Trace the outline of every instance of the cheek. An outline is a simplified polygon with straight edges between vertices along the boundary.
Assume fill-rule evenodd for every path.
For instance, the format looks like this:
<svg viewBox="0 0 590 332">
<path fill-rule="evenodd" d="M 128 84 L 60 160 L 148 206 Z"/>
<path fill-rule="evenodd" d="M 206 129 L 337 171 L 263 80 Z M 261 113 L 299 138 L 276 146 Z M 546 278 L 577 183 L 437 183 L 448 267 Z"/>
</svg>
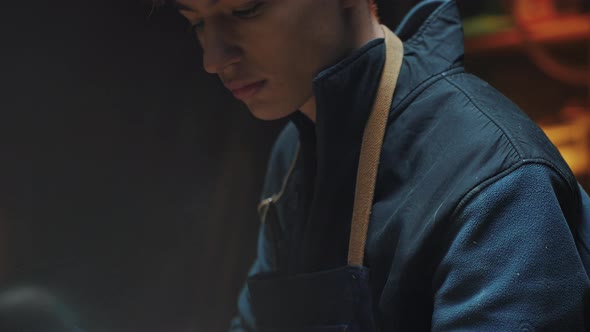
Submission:
<svg viewBox="0 0 590 332">
<path fill-rule="evenodd" d="M 313 70 L 314 65 L 307 59 L 303 59 L 295 53 L 284 53 L 281 63 L 276 63 L 276 76 L 274 77 L 276 90 L 274 91 L 276 100 L 284 105 L 281 106 L 295 110 L 305 103 L 308 99 L 312 97 L 312 82 L 314 77 Z"/>
<path fill-rule="evenodd" d="M 269 80 L 269 89 L 256 100 L 251 101 L 248 106 L 254 115 L 260 118 L 268 119 L 286 116 L 296 110 L 312 97 L 312 81 L 316 74 L 327 66 L 333 64 L 337 57 L 340 48 L 338 42 L 342 38 L 339 28 L 341 23 L 336 15 L 314 10 L 318 0 L 296 0 L 302 2 L 287 2 L 293 6 L 305 3 L 306 8 L 298 8 L 282 9 L 263 21 L 242 31 L 242 36 L 246 38 L 243 43 L 245 66 L 250 74 Z"/>
<path fill-rule="evenodd" d="M 303 46 L 290 40 L 283 38 L 275 38 L 277 35 L 266 35 L 266 43 L 258 45 L 258 48 L 253 48 L 247 53 L 250 57 L 249 63 L 251 66 L 252 73 L 258 77 L 268 80 L 269 85 L 264 97 L 275 101 L 280 107 L 295 110 L 311 97 L 312 91 L 312 82 L 317 65 L 314 61 L 310 51 L 306 50 L 302 50 Z"/>
<path fill-rule="evenodd" d="M 276 64 L 275 69 L 275 76 L 268 78 L 268 84 L 267 89 L 246 104 L 255 117 L 265 120 L 271 120 L 285 117 L 297 110 L 312 96 L 311 87 L 311 80 L 306 78 L 301 78 L 300 73 L 296 71 L 293 67 L 285 66 L 282 64 Z"/>
</svg>

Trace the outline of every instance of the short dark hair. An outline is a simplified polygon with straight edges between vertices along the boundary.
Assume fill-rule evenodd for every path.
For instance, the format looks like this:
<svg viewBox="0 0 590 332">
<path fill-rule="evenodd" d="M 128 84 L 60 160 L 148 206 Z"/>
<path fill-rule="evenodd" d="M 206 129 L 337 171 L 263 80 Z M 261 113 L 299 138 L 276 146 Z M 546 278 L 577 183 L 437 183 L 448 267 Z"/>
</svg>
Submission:
<svg viewBox="0 0 590 332">
<path fill-rule="evenodd" d="M 166 4 L 172 3 L 175 1 L 173 0 L 152 0 L 152 2 L 155 7 L 160 6 Z M 377 5 L 375 0 L 368 0 L 369 5 L 372 13 L 373 13 L 374 16 L 377 16 Z"/>
</svg>

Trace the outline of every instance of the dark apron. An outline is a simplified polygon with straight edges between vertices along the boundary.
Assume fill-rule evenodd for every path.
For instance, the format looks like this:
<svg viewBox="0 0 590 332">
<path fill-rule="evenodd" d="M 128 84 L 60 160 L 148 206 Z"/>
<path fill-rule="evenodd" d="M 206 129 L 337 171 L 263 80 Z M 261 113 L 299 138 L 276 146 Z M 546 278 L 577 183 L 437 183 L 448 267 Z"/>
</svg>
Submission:
<svg viewBox="0 0 590 332">
<path fill-rule="evenodd" d="M 384 130 L 403 56 L 403 44 L 388 28 L 382 27 L 385 33 L 386 61 L 372 113 L 366 126 L 361 153 L 351 228 L 348 265 L 337 269 L 290 276 L 286 276 L 280 272 L 263 273 L 252 276 L 247 281 L 251 306 L 259 332 L 377 332 L 373 316 L 371 293 L 368 268 L 363 266 L 365 240 L 372 203 L 377 166 Z M 269 211 L 267 206 L 263 211 Z"/>
</svg>

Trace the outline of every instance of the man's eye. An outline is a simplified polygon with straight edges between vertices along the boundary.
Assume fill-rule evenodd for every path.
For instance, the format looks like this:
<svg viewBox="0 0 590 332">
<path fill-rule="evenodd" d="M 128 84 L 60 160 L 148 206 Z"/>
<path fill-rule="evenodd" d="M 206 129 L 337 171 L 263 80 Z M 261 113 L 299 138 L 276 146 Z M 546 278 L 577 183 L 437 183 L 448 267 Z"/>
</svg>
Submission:
<svg viewBox="0 0 590 332">
<path fill-rule="evenodd" d="M 264 4 L 261 2 L 259 2 L 247 8 L 240 10 L 235 10 L 233 11 L 233 15 L 238 17 L 241 18 L 250 18 L 255 16 L 259 14 L 260 10 Z"/>
</svg>

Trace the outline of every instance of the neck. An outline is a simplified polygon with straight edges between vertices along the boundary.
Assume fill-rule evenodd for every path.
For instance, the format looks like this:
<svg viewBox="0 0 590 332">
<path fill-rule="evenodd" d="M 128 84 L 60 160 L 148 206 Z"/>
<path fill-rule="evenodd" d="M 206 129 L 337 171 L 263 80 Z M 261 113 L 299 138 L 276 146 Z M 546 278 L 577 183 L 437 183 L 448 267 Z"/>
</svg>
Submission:
<svg viewBox="0 0 590 332">
<path fill-rule="evenodd" d="M 349 54 L 360 48 L 373 39 L 384 38 L 384 33 L 376 17 L 372 15 L 368 7 L 364 6 L 356 6 L 351 8 L 350 9 L 350 21 L 349 30 L 344 34 L 347 36 L 353 36 L 347 38 L 347 43 L 351 43 L 352 47 L 349 50 Z M 317 110 L 315 99 L 313 95 L 300 107 L 300 111 L 308 117 L 315 123 Z"/>
</svg>

